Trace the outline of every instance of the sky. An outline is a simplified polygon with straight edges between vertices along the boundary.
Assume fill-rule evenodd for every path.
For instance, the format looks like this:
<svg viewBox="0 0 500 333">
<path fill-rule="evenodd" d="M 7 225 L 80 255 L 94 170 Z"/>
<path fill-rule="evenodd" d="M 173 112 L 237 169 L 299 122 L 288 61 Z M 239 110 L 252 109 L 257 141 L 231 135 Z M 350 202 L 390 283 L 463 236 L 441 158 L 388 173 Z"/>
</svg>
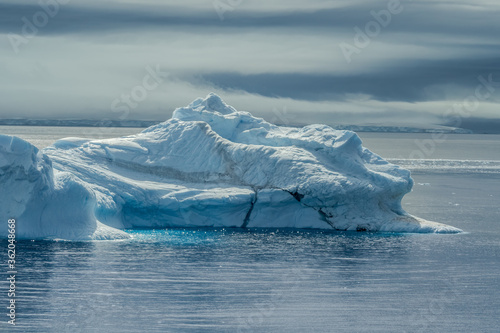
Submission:
<svg viewBox="0 0 500 333">
<path fill-rule="evenodd" d="M 0 118 L 162 120 L 170 118 L 172 111 L 212 92 L 218 93 L 229 105 L 277 123 L 303 124 L 307 123 L 401 125 L 409 126 L 460 125 L 470 122 L 481 128 L 482 124 L 491 124 L 500 121 L 500 4 L 497 0 L 391 1 L 333 0 L 194 0 L 190 1 L 122 0 L 97 1 L 93 0 L 0 0 Z"/>
</svg>

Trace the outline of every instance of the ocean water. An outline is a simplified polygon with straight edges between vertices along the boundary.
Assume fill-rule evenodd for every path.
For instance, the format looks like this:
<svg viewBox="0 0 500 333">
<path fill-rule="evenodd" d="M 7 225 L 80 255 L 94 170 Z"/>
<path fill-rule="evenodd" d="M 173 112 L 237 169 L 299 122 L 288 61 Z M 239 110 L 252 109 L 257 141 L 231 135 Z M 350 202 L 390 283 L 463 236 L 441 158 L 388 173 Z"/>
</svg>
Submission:
<svg viewBox="0 0 500 333">
<path fill-rule="evenodd" d="M 499 136 L 454 135 L 430 148 L 430 134 L 361 133 L 365 145 L 382 156 L 399 161 L 414 170 L 415 189 L 403 199 L 406 210 L 424 218 L 453 225 L 466 231 L 456 235 L 367 233 L 296 230 L 187 229 L 151 230 L 128 230 L 135 238 L 125 241 L 71 242 L 44 242 L 22 241 L 17 242 L 16 328 L 6 324 L 6 315 L 0 324 L 0 331 L 11 332 L 372 332 L 498 332 L 500 325 L 500 199 Z M 50 133 L 37 134 L 33 128 L 11 129 L 41 147 L 67 134 L 66 129 L 52 128 Z M 418 142 L 427 142 L 426 161 L 408 159 L 413 151 L 423 151 Z M 6 314 L 8 284 L 2 277 L 0 300 Z M 7 273 L 7 242 L 3 241 L 0 262 L 1 269 Z M 103 136 L 132 134 L 140 129 L 110 129 Z M 85 136 L 89 130 L 70 128 L 70 136 Z"/>
</svg>

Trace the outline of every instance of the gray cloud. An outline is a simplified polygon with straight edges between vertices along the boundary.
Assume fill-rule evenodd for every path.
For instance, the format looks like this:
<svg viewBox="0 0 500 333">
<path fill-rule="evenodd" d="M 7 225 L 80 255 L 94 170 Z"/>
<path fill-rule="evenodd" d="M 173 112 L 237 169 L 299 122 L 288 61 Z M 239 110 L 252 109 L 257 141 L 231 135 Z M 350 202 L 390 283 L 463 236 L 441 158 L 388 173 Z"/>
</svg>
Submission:
<svg viewBox="0 0 500 333">
<path fill-rule="evenodd" d="M 286 2 L 280 2 L 281 8 L 269 11 L 263 10 L 247 10 L 237 8 L 226 12 L 224 21 L 220 21 L 214 7 L 200 8 L 159 3 L 149 4 L 116 3 L 104 5 L 95 3 L 92 7 L 82 2 L 73 1 L 68 5 L 61 5 L 57 14 L 40 33 L 47 34 L 100 33 L 107 31 L 145 29 L 172 27 L 183 28 L 219 28 L 227 30 L 232 28 L 253 29 L 278 28 L 298 28 L 331 29 L 329 33 L 352 32 L 354 26 L 364 27 L 367 22 L 374 20 L 371 11 L 378 12 L 387 8 L 387 1 L 374 1 L 363 3 L 354 3 L 348 7 L 330 8 L 320 8 L 313 10 L 295 9 Z M 500 10 L 496 5 L 476 3 L 474 10 L 470 8 L 447 2 L 412 2 L 401 0 L 403 12 L 391 19 L 390 32 L 395 33 L 439 33 L 449 35 L 471 36 L 480 37 L 496 36 L 500 25 L 498 18 Z M 22 17 L 30 18 L 41 9 L 40 4 L 22 3 L 0 3 L 0 32 L 15 32 L 23 26 Z"/>
<path fill-rule="evenodd" d="M 370 12 L 386 9 L 388 1 L 245 1 L 224 14 L 224 21 L 220 20 L 212 1 L 193 0 L 190 4 L 148 0 L 138 4 L 128 1 L 112 1 L 106 2 L 75 0 L 59 8 L 58 13 L 25 44 L 20 45 L 20 53 L 13 53 L 7 34 L 21 34 L 23 16 L 30 19 L 42 9 L 39 4 L 29 1 L 4 0 L 0 6 L 0 117 L 26 116 L 80 118 L 111 116 L 110 105 L 115 98 L 127 93 L 142 80 L 145 66 L 157 64 L 170 73 L 169 79 L 128 115 L 136 119 L 164 119 L 173 109 L 211 91 L 217 92 L 234 104 L 261 115 L 267 115 L 272 107 L 285 105 L 298 117 L 307 121 L 341 119 L 352 122 L 397 119 L 402 122 L 424 121 L 435 122 L 446 107 L 462 100 L 475 91 L 478 76 L 493 74 L 496 81 L 500 81 L 500 43 L 498 39 L 500 5 L 493 1 L 401 1 L 404 10 L 391 18 L 391 23 L 372 39 L 370 45 L 354 55 L 352 63 L 346 62 L 339 47 L 340 42 L 354 44 L 354 26 L 364 29 L 365 24 L 374 19 Z M 475 116 L 479 118 L 496 118 L 500 88 L 478 110 Z"/>
<path fill-rule="evenodd" d="M 469 89 L 473 92 L 478 83 L 477 78 L 480 74 L 486 77 L 493 71 L 494 75 L 494 81 L 500 82 L 500 58 L 490 58 L 488 59 L 459 59 L 430 61 L 426 60 L 415 60 L 387 67 L 380 71 L 353 75 L 288 73 L 282 74 L 264 74 L 244 75 L 237 73 L 214 73 L 202 76 L 203 79 L 226 90 L 237 89 L 269 97 L 284 97 L 314 101 L 327 100 L 347 100 L 354 94 L 367 95 L 376 100 L 383 101 L 401 101 L 414 102 L 430 100 L 440 100 L 446 97 L 461 97 L 464 90 Z M 439 89 L 448 84 L 453 84 L 454 91 Z M 496 52 L 500 53 L 500 47 Z"/>
</svg>

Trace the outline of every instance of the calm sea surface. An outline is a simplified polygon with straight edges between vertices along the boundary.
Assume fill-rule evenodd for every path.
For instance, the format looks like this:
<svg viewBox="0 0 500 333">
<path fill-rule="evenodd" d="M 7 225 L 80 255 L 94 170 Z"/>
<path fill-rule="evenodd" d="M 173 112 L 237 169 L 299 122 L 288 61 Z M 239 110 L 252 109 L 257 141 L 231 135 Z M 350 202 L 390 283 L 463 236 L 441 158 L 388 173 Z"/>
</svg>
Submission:
<svg viewBox="0 0 500 333">
<path fill-rule="evenodd" d="M 415 190 L 404 198 L 404 206 L 411 213 L 428 219 L 450 224 L 467 231 L 457 235 L 385 234 L 332 232 L 299 230 L 179 229 L 161 230 L 129 230 L 135 238 L 125 241 L 71 242 L 43 242 L 21 241 L 17 242 L 16 328 L 6 324 L 8 304 L 6 274 L 2 273 L 0 300 L 0 331 L 13 332 L 344 332 L 500 332 L 500 173 L 495 163 L 500 161 L 500 135 L 449 135 L 446 141 L 432 144 L 430 134 L 360 133 L 366 146 L 386 158 L 403 160 L 422 152 L 427 159 L 440 161 L 435 168 L 420 170 L 414 174 Z M 20 136 L 41 148 L 62 137 L 111 137 L 137 133 L 140 129 L 104 129 L 93 136 L 94 128 L 28 127 L 0 127 L 0 133 Z M 0 270 L 7 272 L 7 241 L 0 241 Z M 487 173 L 467 168 L 468 163 L 493 165 Z M 458 164 L 460 169 L 445 169 Z"/>
</svg>

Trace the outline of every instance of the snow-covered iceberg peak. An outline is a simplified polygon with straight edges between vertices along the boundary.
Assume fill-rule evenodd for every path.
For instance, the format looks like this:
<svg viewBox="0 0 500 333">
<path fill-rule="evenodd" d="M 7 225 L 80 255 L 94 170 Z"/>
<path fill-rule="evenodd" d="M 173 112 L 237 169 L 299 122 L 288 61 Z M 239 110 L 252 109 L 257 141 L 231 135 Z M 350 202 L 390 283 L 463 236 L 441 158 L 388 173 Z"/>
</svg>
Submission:
<svg viewBox="0 0 500 333">
<path fill-rule="evenodd" d="M 460 232 L 456 228 L 420 219 L 406 213 L 401 206 L 401 198 L 412 189 L 413 182 L 408 171 L 390 163 L 361 146 L 361 139 L 353 132 L 336 130 L 324 125 L 312 125 L 301 128 L 277 126 L 227 105 L 216 94 L 210 94 L 204 99 L 197 99 L 188 106 L 176 109 L 170 120 L 151 127 L 136 135 L 114 139 L 100 140 L 64 139 L 45 149 L 44 153 L 52 160 L 55 170 L 70 172 L 96 196 L 95 215 L 99 221 L 116 228 L 145 227 L 182 227 L 191 226 L 321 228 L 341 230 L 410 232 Z"/>
<path fill-rule="evenodd" d="M 195 100 L 186 107 L 184 108 L 178 108 L 174 113 L 173 119 L 176 118 L 176 113 L 180 113 L 184 110 L 188 111 L 209 112 L 216 112 L 224 115 L 231 114 L 237 111 L 233 107 L 226 104 L 218 95 L 214 93 L 210 93 L 206 98 L 199 98 Z"/>
</svg>

